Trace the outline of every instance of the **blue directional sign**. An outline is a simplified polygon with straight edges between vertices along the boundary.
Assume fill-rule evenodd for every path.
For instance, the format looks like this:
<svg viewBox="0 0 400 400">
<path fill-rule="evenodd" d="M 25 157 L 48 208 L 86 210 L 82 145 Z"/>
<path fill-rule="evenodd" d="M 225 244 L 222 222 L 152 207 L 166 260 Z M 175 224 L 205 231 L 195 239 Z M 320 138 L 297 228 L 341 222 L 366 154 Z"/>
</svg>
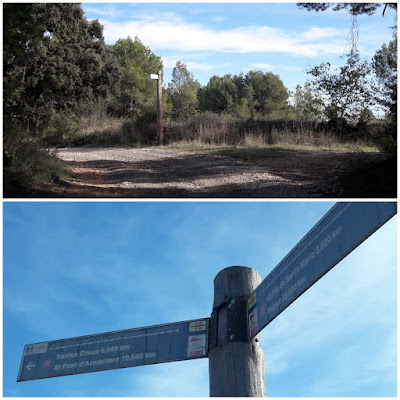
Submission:
<svg viewBox="0 0 400 400">
<path fill-rule="evenodd" d="M 342 202 L 335 205 L 288 254 L 271 272 L 256 289 L 249 298 L 247 302 L 249 334 L 250 339 L 256 335 L 279 314 L 339 262 L 393 216 L 397 213 L 397 204 L 393 202 Z"/>
<path fill-rule="evenodd" d="M 24 350 L 17 381 L 23 381 L 97 371 L 159 363 L 207 357 L 208 353 L 208 334 L 209 318 L 195 320 L 112 332 L 26 345 Z"/>
</svg>

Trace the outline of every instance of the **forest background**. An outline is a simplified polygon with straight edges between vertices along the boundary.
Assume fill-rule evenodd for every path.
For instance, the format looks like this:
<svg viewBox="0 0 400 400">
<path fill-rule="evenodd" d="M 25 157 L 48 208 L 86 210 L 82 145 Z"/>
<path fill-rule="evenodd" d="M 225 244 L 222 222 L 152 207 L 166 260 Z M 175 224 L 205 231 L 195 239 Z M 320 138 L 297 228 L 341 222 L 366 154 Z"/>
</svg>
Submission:
<svg viewBox="0 0 400 400">
<path fill-rule="evenodd" d="M 70 146 L 139 146 L 160 145 L 156 127 L 157 96 L 154 83 L 147 79 L 150 74 L 163 70 L 163 60 L 137 37 L 121 38 L 111 45 L 105 43 L 102 26 L 98 20 L 87 20 L 80 4 L 64 3 L 44 3 L 22 4 L 3 4 L 4 37 L 3 48 L 3 132 L 4 192 L 24 192 L 36 179 L 57 179 L 66 172 L 63 164 L 52 155 L 52 148 Z M 285 144 L 330 147 L 342 144 L 373 148 L 395 155 L 397 126 L 397 23 L 393 28 L 392 40 L 378 49 L 370 61 L 361 57 L 357 47 L 358 34 L 355 17 L 362 14 L 374 15 L 398 8 L 396 3 L 343 4 L 339 3 L 297 4 L 298 8 L 324 12 L 330 5 L 335 12 L 345 8 L 354 18 L 350 28 L 348 50 L 340 67 L 327 62 L 308 68 L 309 80 L 290 92 L 277 74 L 258 70 L 212 77 L 206 85 L 201 85 L 183 62 L 177 61 L 170 82 L 163 87 L 164 145 L 175 144 L 254 146 Z"/>
</svg>

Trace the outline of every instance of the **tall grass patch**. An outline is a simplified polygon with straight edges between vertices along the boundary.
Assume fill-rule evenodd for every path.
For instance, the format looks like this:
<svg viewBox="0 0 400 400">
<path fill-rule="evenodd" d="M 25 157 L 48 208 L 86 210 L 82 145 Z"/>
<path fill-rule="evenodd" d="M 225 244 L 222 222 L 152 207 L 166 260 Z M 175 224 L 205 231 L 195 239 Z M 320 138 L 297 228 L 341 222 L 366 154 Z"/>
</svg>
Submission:
<svg viewBox="0 0 400 400">
<path fill-rule="evenodd" d="M 256 147 L 280 145 L 288 145 L 327 149 L 342 148 L 346 146 L 354 148 L 376 148 L 379 141 L 385 136 L 385 132 L 373 127 L 361 132 L 356 126 L 348 128 L 346 132 L 337 134 L 328 123 L 307 122 L 287 119 L 275 120 L 263 120 L 235 119 L 211 113 L 204 113 L 195 116 L 190 122 L 173 122 L 168 125 L 165 137 L 168 144 L 192 144 L 199 145 L 236 146 Z"/>
</svg>

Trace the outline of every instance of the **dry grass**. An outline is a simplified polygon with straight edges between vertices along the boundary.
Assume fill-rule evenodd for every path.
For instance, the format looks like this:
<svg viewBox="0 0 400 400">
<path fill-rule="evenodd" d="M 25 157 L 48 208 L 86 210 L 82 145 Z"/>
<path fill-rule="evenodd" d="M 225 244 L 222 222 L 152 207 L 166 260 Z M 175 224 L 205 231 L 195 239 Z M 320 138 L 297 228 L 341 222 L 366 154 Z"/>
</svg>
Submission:
<svg viewBox="0 0 400 400">
<path fill-rule="evenodd" d="M 274 121 L 233 121 L 210 113 L 197 116 L 189 123 L 175 123 L 170 125 L 166 133 L 166 143 L 175 146 L 193 146 L 197 147 L 212 146 L 231 146 L 249 148 L 261 148 L 267 146 L 275 146 L 293 148 L 350 151 L 379 151 L 372 139 L 348 137 L 340 137 L 329 130 L 324 124 L 302 123 L 295 121 L 284 120 Z"/>
<path fill-rule="evenodd" d="M 71 134 L 64 135 L 62 140 L 58 142 L 58 147 L 81 146 L 89 145 L 92 146 L 140 146 L 147 141 L 142 132 L 129 120 L 125 119 L 118 119 L 106 118 L 101 121 L 88 120 L 83 122 L 78 131 Z"/>
<path fill-rule="evenodd" d="M 172 122 L 165 125 L 164 144 L 178 147 L 231 146 L 249 148 L 262 148 L 266 146 L 276 146 L 290 148 L 350 151 L 377 151 L 378 147 L 374 143 L 372 136 L 357 132 L 345 137 L 336 135 L 326 124 L 307 123 L 289 120 L 233 120 L 226 117 L 211 113 L 205 113 L 194 116 L 189 122 Z M 102 115 L 88 116 L 81 116 L 77 124 L 68 124 L 64 132 L 60 131 L 54 136 L 55 142 L 50 144 L 57 147 L 66 146 L 130 146 L 157 145 L 156 130 L 156 123 L 136 124 L 132 120 L 112 118 Z"/>
<path fill-rule="evenodd" d="M 355 153 L 362 152 L 376 151 L 375 148 L 339 145 L 330 147 L 317 147 L 310 145 L 295 145 L 286 143 L 270 145 L 265 144 L 263 145 L 258 144 L 234 146 L 230 145 L 212 145 L 181 142 L 178 143 L 174 143 L 164 147 L 176 150 L 197 152 L 201 153 L 221 155 L 248 160 L 253 160 L 277 157 L 279 156 L 281 150 L 308 150 L 331 151 Z"/>
</svg>

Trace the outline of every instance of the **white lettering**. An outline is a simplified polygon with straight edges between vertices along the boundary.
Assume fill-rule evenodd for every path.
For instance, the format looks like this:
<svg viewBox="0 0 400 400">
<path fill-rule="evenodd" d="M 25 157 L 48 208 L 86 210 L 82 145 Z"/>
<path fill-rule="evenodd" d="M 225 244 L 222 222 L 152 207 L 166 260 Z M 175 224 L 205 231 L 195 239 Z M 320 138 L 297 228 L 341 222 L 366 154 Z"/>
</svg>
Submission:
<svg viewBox="0 0 400 400">
<path fill-rule="evenodd" d="M 119 346 L 115 345 L 117 346 L 112 346 L 104 348 L 101 348 L 101 353 L 105 354 L 111 352 L 115 352 L 119 350 Z M 127 347 L 125 346 L 120 346 L 123 347 Z"/>
<path fill-rule="evenodd" d="M 106 364 L 110 364 L 119 363 L 119 357 L 115 357 L 117 358 L 109 358 L 98 360 L 88 361 L 84 362 L 82 366 L 97 366 Z"/>
<path fill-rule="evenodd" d="M 62 369 L 73 369 L 77 368 L 78 364 L 79 363 L 73 363 L 69 364 L 64 364 L 62 365 Z"/>
<path fill-rule="evenodd" d="M 56 359 L 59 360 L 70 358 L 76 358 L 78 355 L 78 353 L 70 353 L 66 354 L 57 354 Z"/>
<path fill-rule="evenodd" d="M 304 284 L 306 280 L 306 277 L 304 276 L 297 281 L 297 285 L 300 286 Z"/>
<path fill-rule="evenodd" d="M 305 267 L 315 256 L 315 252 L 314 251 L 311 253 L 304 259 L 300 262 L 300 267 L 301 269 Z"/>
<path fill-rule="evenodd" d="M 121 357 L 122 361 L 132 361 L 138 359 L 140 360 L 143 359 L 144 355 L 143 353 L 135 353 L 137 354 L 132 354 L 123 356 Z"/>
<path fill-rule="evenodd" d="M 342 233 L 342 226 L 339 226 L 336 230 L 332 231 L 332 238 L 336 238 L 338 235 Z"/>
<path fill-rule="evenodd" d="M 84 351 L 86 350 L 81 350 L 79 354 L 81 357 L 86 356 L 95 355 L 99 354 L 99 350 L 97 348 L 96 350 L 92 350 Z"/>
<path fill-rule="evenodd" d="M 272 313 L 275 309 L 279 307 L 281 303 L 281 298 L 280 298 L 274 302 L 272 306 L 268 307 L 268 313 Z"/>
</svg>

